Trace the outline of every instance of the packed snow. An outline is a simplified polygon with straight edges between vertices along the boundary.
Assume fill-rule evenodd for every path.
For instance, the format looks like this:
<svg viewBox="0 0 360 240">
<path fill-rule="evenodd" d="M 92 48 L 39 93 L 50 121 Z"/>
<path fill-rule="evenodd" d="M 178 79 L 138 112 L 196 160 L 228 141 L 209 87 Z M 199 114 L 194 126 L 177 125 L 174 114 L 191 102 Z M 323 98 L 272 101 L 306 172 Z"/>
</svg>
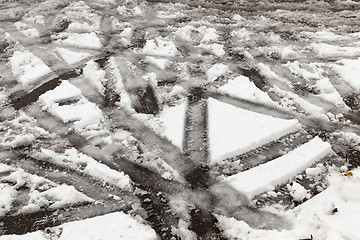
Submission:
<svg viewBox="0 0 360 240">
<path fill-rule="evenodd" d="M 150 127 L 159 135 L 169 140 L 172 144 L 176 146 L 180 149 L 182 149 L 185 127 L 185 122 L 187 106 L 188 105 L 186 101 L 183 102 L 174 106 L 165 106 L 163 110 L 156 116 L 152 117 L 142 114 L 137 114 L 136 117 L 144 122 Z"/>
<path fill-rule="evenodd" d="M 60 232 L 59 240 L 80 240 L 78 239 L 96 240 L 100 239 L 105 240 L 121 239 L 128 240 L 157 240 L 158 238 L 154 230 L 139 219 L 126 214 L 122 212 L 115 212 L 108 214 L 88 219 L 64 224 L 58 227 L 54 228 L 54 232 Z M 39 231 L 19 236 L 15 235 L 0 236 L 0 240 L 44 240 L 48 239 L 45 232 Z"/>
<path fill-rule="evenodd" d="M 102 112 L 96 104 L 87 100 L 86 98 L 81 95 L 81 90 L 76 87 L 65 79 L 58 87 L 43 94 L 39 98 L 39 103 L 43 106 L 43 110 L 47 111 L 54 116 L 58 118 L 64 123 L 73 122 L 74 127 L 77 132 L 90 138 L 100 135 L 105 131 L 103 124 L 104 117 Z M 75 102 L 69 104 L 61 105 L 58 103 L 70 101 L 72 100 Z"/>
<path fill-rule="evenodd" d="M 93 55 L 83 52 L 79 52 L 70 50 L 65 48 L 58 47 L 56 50 L 57 52 L 66 63 L 70 65 L 73 64 L 77 63 Z"/>
<path fill-rule="evenodd" d="M 256 86 L 253 82 L 251 82 L 249 78 L 244 76 L 240 76 L 232 80 L 229 80 L 228 83 L 218 88 L 218 92 L 242 99 L 257 103 L 259 103 L 273 107 L 279 107 L 279 105 L 272 100 L 267 93 L 266 93 L 262 91 L 258 88 Z"/>
<path fill-rule="evenodd" d="M 230 105 L 211 98 L 208 98 L 208 123 L 209 145 L 210 159 L 213 164 L 221 161 L 232 156 L 239 155 L 275 140 L 285 135 L 300 129 L 300 126 L 298 120 L 289 120 L 281 119 L 253 112 Z"/>
<path fill-rule="evenodd" d="M 26 50 L 22 51 L 15 51 L 12 56 L 9 60 L 11 67 L 13 73 L 23 85 L 27 85 L 35 83 L 38 79 L 52 72 L 50 68 L 39 58 L 32 53 Z"/>
<path fill-rule="evenodd" d="M 56 43 L 67 46 L 84 48 L 93 49 L 99 49 L 103 46 L 102 45 L 100 38 L 97 36 L 95 32 L 87 33 L 66 33 L 64 32 L 60 34 L 52 37 Z"/>
<path fill-rule="evenodd" d="M 246 171 L 228 177 L 225 181 L 237 190 L 248 195 L 250 198 L 267 190 L 271 190 L 276 186 L 285 182 L 289 179 L 296 176 L 296 174 L 304 170 L 327 155 L 331 154 L 331 147 L 329 143 L 323 142 L 320 138 L 316 137 L 315 138 L 296 149 L 278 158 Z"/>
<path fill-rule="evenodd" d="M 360 83 L 359 79 L 360 75 L 360 71 L 359 66 L 360 62 L 360 58 L 352 60 L 353 59 L 344 59 L 339 61 L 339 64 L 332 64 L 331 68 L 334 71 L 340 76 L 342 80 L 346 81 L 351 87 L 358 91 L 360 90 Z"/>
</svg>

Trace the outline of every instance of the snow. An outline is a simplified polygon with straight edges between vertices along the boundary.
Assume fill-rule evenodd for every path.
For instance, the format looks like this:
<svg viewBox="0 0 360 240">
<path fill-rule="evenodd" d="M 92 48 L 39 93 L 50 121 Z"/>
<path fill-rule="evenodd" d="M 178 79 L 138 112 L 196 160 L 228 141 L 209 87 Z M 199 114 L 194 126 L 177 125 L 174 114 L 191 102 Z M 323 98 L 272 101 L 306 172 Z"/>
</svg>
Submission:
<svg viewBox="0 0 360 240">
<path fill-rule="evenodd" d="M 70 65 L 77 63 L 91 56 L 93 56 L 92 55 L 88 53 L 82 52 L 73 51 L 68 49 L 57 47 L 56 50 L 57 52 L 66 63 Z"/>
<path fill-rule="evenodd" d="M 225 75 L 229 70 L 229 67 L 226 65 L 220 63 L 216 63 L 218 64 L 215 64 L 210 68 L 206 71 L 206 74 L 208 81 L 213 81 L 220 77 Z"/>
<path fill-rule="evenodd" d="M 26 50 L 22 51 L 15 51 L 9 60 L 13 74 L 17 77 L 20 82 L 24 85 L 32 84 L 40 78 L 52 72 L 50 68 L 47 66 L 45 64 L 41 59 L 37 57 L 32 53 Z"/>
<path fill-rule="evenodd" d="M 301 63 L 297 61 L 293 61 L 295 62 L 289 62 L 283 66 L 285 66 L 288 67 L 291 72 L 307 80 L 315 79 L 319 79 L 322 78 L 322 75 L 324 71 L 318 67 L 314 63 L 310 64 L 307 65 L 309 70 L 302 68 Z"/>
<path fill-rule="evenodd" d="M 299 57 L 299 53 L 296 51 L 290 46 L 284 46 L 286 47 L 281 47 L 280 51 L 280 55 L 281 59 L 295 59 Z"/>
<path fill-rule="evenodd" d="M 332 134 L 338 138 L 338 143 L 347 144 L 353 147 L 357 150 L 360 150 L 360 137 L 358 134 L 351 132 L 337 132 Z"/>
<path fill-rule="evenodd" d="M 12 187 L 6 184 L 0 183 L 0 216 L 3 216 L 12 209 L 11 208 L 13 202 L 17 196 L 17 191 Z"/>
<path fill-rule="evenodd" d="M 4 135 L 4 137 L 0 145 L 0 146 L 5 147 L 14 148 L 22 146 L 27 146 L 32 145 L 35 139 L 34 135 L 30 134 L 25 134 L 13 136 L 12 132 L 14 131 L 10 130 Z"/>
<path fill-rule="evenodd" d="M 340 94 L 331 83 L 329 78 L 323 76 L 325 71 L 319 67 L 317 63 L 303 64 L 297 61 L 289 62 L 284 66 L 288 67 L 291 72 L 296 75 L 303 78 L 308 82 L 312 80 L 317 82 L 312 86 L 320 92 L 317 96 L 322 99 L 340 107 L 347 108 L 346 104 L 344 103 L 342 98 Z"/>
<path fill-rule="evenodd" d="M 60 119 L 63 123 L 67 123 L 72 122 L 75 129 L 79 134 L 84 135 L 89 138 L 94 137 L 105 132 L 103 123 L 104 121 L 104 117 L 102 112 L 96 104 L 89 101 L 81 95 L 80 96 L 81 91 L 71 83 L 67 81 L 63 81 L 59 86 L 54 89 L 43 94 L 39 98 L 39 103 L 43 106 L 43 110 L 47 111 L 54 116 Z M 69 100 L 79 100 L 75 102 L 68 105 L 59 105 L 59 102 Z"/>
<path fill-rule="evenodd" d="M 98 162 L 94 159 L 84 154 L 79 152 L 74 148 L 68 149 L 62 154 L 57 153 L 51 150 L 46 149 L 42 148 L 39 153 L 34 153 L 35 157 L 48 160 L 56 164 L 66 166 L 79 171 L 81 170 L 84 173 L 125 190 L 129 190 L 132 189 L 131 180 L 127 174 L 126 176 L 123 172 L 114 170 L 104 164 Z"/>
<path fill-rule="evenodd" d="M 48 204 L 50 209 L 57 209 L 69 205 L 76 203 L 82 202 L 92 202 L 94 200 L 84 194 L 77 191 L 73 186 L 70 186 L 63 184 L 62 185 L 54 187 L 42 192 L 35 190 L 29 193 L 30 198 L 29 201 L 29 205 L 41 207 Z M 32 210 L 32 207 L 25 206 L 21 212 L 27 212 L 28 210 Z M 49 205 L 50 200 L 55 202 Z"/>
<path fill-rule="evenodd" d="M 203 49 L 208 52 L 211 53 L 216 56 L 219 57 L 223 56 L 226 53 L 224 49 L 223 50 L 224 46 L 221 44 L 215 43 L 211 44 L 200 44 L 198 47 Z"/>
<path fill-rule="evenodd" d="M 40 35 L 39 31 L 35 28 L 28 26 L 28 24 L 21 22 L 17 22 L 14 24 L 18 31 L 22 32 L 26 37 L 34 38 L 38 38 Z"/>
<path fill-rule="evenodd" d="M 203 26 L 199 28 L 198 31 L 203 34 L 203 38 L 201 39 L 201 43 L 205 43 L 214 42 L 218 41 L 219 37 L 217 33 L 216 29 L 212 28 L 208 28 L 204 26 Z"/>
<path fill-rule="evenodd" d="M 301 171 L 303 171 L 322 158 L 332 153 L 331 146 L 329 143 L 322 141 L 320 138 L 317 137 L 304 144 L 292 151 L 278 158 L 243 172 L 228 177 L 225 181 L 231 185 L 232 187 L 240 192 L 245 193 L 250 198 L 256 195 L 271 189 L 276 186 L 284 183 Z"/>
<path fill-rule="evenodd" d="M 80 98 L 82 94 L 81 90 L 76 87 L 67 80 L 63 80 L 59 86 L 52 90 L 50 90 L 43 94 L 39 97 L 39 101 L 42 105 L 49 106 L 60 102 L 79 99 Z"/>
<path fill-rule="evenodd" d="M 15 170 L 13 168 L 7 165 L 0 163 L 0 173 L 6 172 L 11 170 Z"/>
<path fill-rule="evenodd" d="M 182 95 L 185 95 L 187 92 L 184 88 L 178 85 L 175 85 L 169 93 L 168 95 L 171 97 Z"/>
<path fill-rule="evenodd" d="M 95 87 L 100 93 L 104 94 L 105 90 L 104 84 L 107 80 L 105 77 L 106 73 L 105 71 L 100 69 L 98 64 L 92 60 L 90 60 L 90 61 L 86 63 L 86 65 L 83 70 L 83 74 L 85 78 L 89 80 L 91 85 Z"/>
<path fill-rule="evenodd" d="M 134 240 L 158 240 L 157 236 L 154 230 L 150 226 L 146 225 L 136 218 L 121 212 L 116 212 L 105 215 L 74 222 L 66 223 L 58 227 L 51 228 L 55 230 L 59 229 L 61 234 L 58 240 L 77 240 L 81 239 L 92 240 L 111 240 L 115 239 Z M 0 236 L 0 240 L 43 240 L 48 239 L 44 233 L 46 232 L 38 231 L 33 233 L 29 233 L 25 235 L 12 235 Z"/>
<path fill-rule="evenodd" d="M 251 39 L 251 33 L 245 28 L 241 28 L 241 29 L 234 31 L 231 33 L 232 36 L 244 41 L 247 41 Z"/>
<path fill-rule="evenodd" d="M 145 59 L 145 61 L 153 65 L 162 70 L 166 70 L 164 69 L 169 65 L 170 61 L 167 59 L 161 59 L 148 56 Z"/>
<path fill-rule="evenodd" d="M 360 67 L 359 69 L 360 62 L 360 58 L 354 60 L 348 59 L 343 59 L 339 61 L 339 64 L 332 64 L 330 68 L 340 76 L 342 80 L 346 81 L 350 86 L 359 91 L 360 89 L 360 80 L 359 82 L 360 74 Z"/>
<path fill-rule="evenodd" d="M 60 119 L 65 123 L 74 122 L 74 126 L 77 128 L 82 128 L 87 126 L 91 124 L 98 123 L 103 119 L 102 112 L 95 103 L 90 102 L 86 100 L 80 100 L 77 104 L 73 105 L 63 105 L 61 106 L 55 105 L 47 109 L 51 114 Z"/>
<path fill-rule="evenodd" d="M 181 239 L 192 240 L 196 240 L 197 238 L 196 234 L 190 230 L 189 229 L 191 223 L 183 220 L 181 219 L 179 219 L 178 226 L 177 228 L 173 226 L 172 227 L 171 232 L 172 234 L 177 236 Z"/>
<path fill-rule="evenodd" d="M 115 88 L 114 91 L 119 94 L 121 94 L 124 89 L 124 85 L 123 78 L 118 67 L 116 62 L 116 58 L 114 57 L 110 57 L 109 60 L 109 67 L 112 71 L 113 76 L 113 80 L 115 84 Z M 123 101 L 122 97 L 121 96 L 121 101 Z"/>
<path fill-rule="evenodd" d="M 335 88 L 332 83 L 331 83 L 329 78 L 324 77 L 319 80 L 318 80 L 314 86 L 316 89 L 320 91 L 320 92 L 321 93 L 316 95 L 324 100 L 334 104 L 335 105 L 343 108 L 349 110 L 349 108 L 344 102 L 340 94 Z"/>
<path fill-rule="evenodd" d="M 154 89 L 157 87 L 158 83 L 157 78 L 157 74 L 155 72 L 152 72 L 148 73 L 142 76 L 142 79 L 146 82 L 150 84 Z"/>
<path fill-rule="evenodd" d="M 102 46 L 100 39 L 98 37 L 95 32 L 87 33 L 67 33 L 63 32 L 58 35 L 53 37 L 56 43 L 68 46 L 78 47 L 81 48 L 100 49 Z"/>
<path fill-rule="evenodd" d="M 21 190 L 17 190 L 22 187 L 26 186 L 29 190 L 27 199 L 28 203 L 19 210 L 20 213 L 27 213 L 37 211 L 44 207 L 48 207 L 53 209 L 57 209 L 67 205 L 85 202 L 92 202 L 93 200 L 84 194 L 77 191 L 73 186 L 69 186 L 65 184 L 59 185 L 42 177 L 26 173 L 23 169 L 19 169 L 15 170 L 11 169 L 11 173 L 0 180 L 5 183 L 0 183 L 0 208 L 0 216 L 11 210 L 13 201 L 15 200 Z"/>
<path fill-rule="evenodd" d="M 69 21 L 70 23 L 67 29 L 68 31 L 77 32 L 92 32 L 100 30 L 101 21 L 101 17 L 90 7 L 83 1 L 77 1 L 70 4 L 62 10 L 60 14 L 56 17 L 54 21 L 59 22 L 65 21 Z"/>
<path fill-rule="evenodd" d="M 153 118 L 143 114 L 138 114 L 134 116 L 139 119 L 151 128 L 160 136 L 164 137 L 169 140 L 172 144 L 176 146 L 181 150 L 183 146 L 183 142 L 185 127 L 185 122 L 187 106 L 187 102 L 183 100 L 183 102 L 175 106 L 165 106 L 163 110 L 159 114 L 159 115 Z"/>
<path fill-rule="evenodd" d="M 0 240 L 48 240 L 48 237 L 47 239 L 42 231 L 35 231 L 37 232 L 33 232 L 22 235 L 8 235 L 0 236 Z"/>
<path fill-rule="evenodd" d="M 288 183 L 287 187 L 289 191 L 291 196 L 292 196 L 294 200 L 300 202 L 304 200 L 307 196 L 308 194 L 305 188 L 300 184 L 296 182 L 293 182 L 289 184 Z"/>
<path fill-rule="evenodd" d="M 122 239 L 131 240 L 156 240 L 157 238 L 155 231 L 149 226 L 137 221 L 137 220 L 130 216 L 122 212 L 116 212 L 109 214 L 88 219 L 65 224 L 61 226 L 63 230 L 59 240 L 80 240 L 78 239 L 97 240 L 99 239 L 104 240 Z"/>
<path fill-rule="evenodd" d="M 279 107 L 279 105 L 273 101 L 272 100 L 267 93 L 266 93 L 262 91 L 258 88 L 256 86 L 253 82 L 251 82 L 249 78 L 245 76 L 241 76 L 229 81 L 228 82 L 228 83 L 218 88 L 218 92 L 234 97 L 250 101 L 255 103 L 259 103 L 274 107 Z"/>
<path fill-rule="evenodd" d="M 75 105 L 67 105 L 59 106 L 56 104 L 47 109 L 51 114 L 57 117 L 63 121 L 63 123 L 74 122 L 74 126 L 77 128 L 81 128 L 91 124 L 100 122 L 103 118 L 101 110 L 97 106 L 97 105 L 91 102 L 85 101 L 80 101 Z"/>
<path fill-rule="evenodd" d="M 292 210 L 284 212 L 275 209 L 276 213 L 287 217 L 293 224 L 293 228 L 288 230 L 265 230 L 253 229 L 245 222 L 219 215 L 215 215 L 219 221 L 218 226 L 224 231 L 224 235 L 230 239 L 273 240 L 273 239 L 282 240 L 290 240 L 307 239 L 312 235 L 314 239 L 341 240 L 358 238 L 358 224 L 360 221 L 360 201 L 358 197 L 360 193 L 360 168 L 352 170 L 353 177 L 344 176 L 337 168 L 332 168 L 327 178 L 329 182 L 329 187 L 319 194 Z"/>
<path fill-rule="evenodd" d="M 178 51 L 173 41 L 159 37 L 155 39 L 151 40 L 147 40 L 147 41 L 142 51 L 142 53 L 149 55 L 157 56 L 162 57 L 173 57 L 177 55 Z"/>
<path fill-rule="evenodd" d="M 215 163 L 236 155 L 242 154 L 279 138 L 292 132 L 299 130 L 300 126 L 297 120 L 288 120 L 276 118 L 236 107 L 211 98 L 208 98 L 208 124 L 209 148 L 211 163 Z"/>
<path fill-rule="evenodd" d="M 301 34 L 319 41 L 326 41 L 330 42 L 335 41 L 347 40 L 350 38 L 347 36 L 336 34 L 334 33 L 324 29 L 324 30 L 319 31 L 312 33 L 314 32 L 302 32 Z"/>
<path fill-rule="evenodd" d="M 272 80 L 278 81 L 285 84 L 291 88 L 292 86 L 291 82 L 279 76 L 269 68 L 269 67 L 262 63 L 258 63 L 257 66 L 258 69 L 260 74 L 263 76 Z"/>
<path fill-rule="evenodd" d="M 182 149 L 184 135 L 185 127 L 185 121 L 187 105 L 187 102 L 184 102 L 176 106 L 165 108 L 160 114 L 160 119 L 162 120 L 164 129 L 162 135 L 169 139 L 171 143 L 178 147 Z"/>
<path fill-rule="evenodd" d="M 315 176 L 319 175 L 322 171 L 323 170 L 319 167 L 315 167 L 313 168 L 307 168 L 305 172 L 307 174 L 305 175 L 311 176 Z"/>
<path fill-rule="evenodd" d="M 274 85 L 269 91 L 274 93 L 280 97 L 281 99 L 280 105 L 281 105 L 286 109 L 292 110 L 296 109 L 295 105 L 300 108 L 300 111 L 303 111 L 309 115 L 316 117 L 320 117 L 324 113 L 324 109 L 323 108 L 313 104 L 304 99 L 300 97 L 296 94 L 292 92 L 280 89 L 280 88 Z"/>
<path fill-rule="evenodd" d="M 193 31 L 195 31 L 195 27 L 191 25 L 186 25 L 186 26 L 179 28 L 175 31 L 175 34 L 179 37 L 180 37 L 185 40 L 190 41 L 191 41 L 191 36 Z"/>
<path fill-rule="evenodd" d="M 319 57 L 324 58 L 329 58 L 334 57 L 332 58 L 341 57 L 355 57 L 360 56 L 360 47 L 345 47 L 333 45 L 325 43 L 312 43 L 309 48 L 311 50 L 318 54 Z"/>
</svg>

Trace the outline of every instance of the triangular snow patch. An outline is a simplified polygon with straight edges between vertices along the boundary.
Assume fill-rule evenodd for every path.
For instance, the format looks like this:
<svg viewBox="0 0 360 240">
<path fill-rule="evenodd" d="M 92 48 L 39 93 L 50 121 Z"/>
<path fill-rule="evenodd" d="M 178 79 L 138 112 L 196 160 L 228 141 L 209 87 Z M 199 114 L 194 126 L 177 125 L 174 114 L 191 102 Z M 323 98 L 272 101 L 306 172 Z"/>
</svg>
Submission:
<svg viewBox="0 0 360 240">
<path fill-rule="evenodd" d="M 209 97 L 208 102 L 208 127 L 209 149 L 211 161 L 212 164 L 233 156 L 239 155 L 261 146 L 277 139 L 300 128 L 299 120 L 287 120 L 261 114 L 236 107 L 219 101 Z"/>
</svg>

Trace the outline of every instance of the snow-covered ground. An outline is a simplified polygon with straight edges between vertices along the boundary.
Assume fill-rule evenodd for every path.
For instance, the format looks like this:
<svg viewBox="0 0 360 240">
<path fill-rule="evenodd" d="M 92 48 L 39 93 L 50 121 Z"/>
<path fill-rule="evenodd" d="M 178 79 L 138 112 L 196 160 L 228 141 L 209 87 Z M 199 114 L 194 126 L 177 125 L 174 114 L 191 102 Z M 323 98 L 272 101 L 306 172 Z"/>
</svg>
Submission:
<svg viewBox="0 0 360 240">
<path fill-rule="evenodd" d="M 0 239 L 167 239 L 295 239 L 339 240 L 358 239 L 360 234 L 357 226 L 360 221 L 360 57 L 360 3 L 356 1 L 245 1 L 211 0 L 191 1 L 95 0 L 73 1 L 46 0 L 34 2 L 0 1 Z"/>
</svg>

